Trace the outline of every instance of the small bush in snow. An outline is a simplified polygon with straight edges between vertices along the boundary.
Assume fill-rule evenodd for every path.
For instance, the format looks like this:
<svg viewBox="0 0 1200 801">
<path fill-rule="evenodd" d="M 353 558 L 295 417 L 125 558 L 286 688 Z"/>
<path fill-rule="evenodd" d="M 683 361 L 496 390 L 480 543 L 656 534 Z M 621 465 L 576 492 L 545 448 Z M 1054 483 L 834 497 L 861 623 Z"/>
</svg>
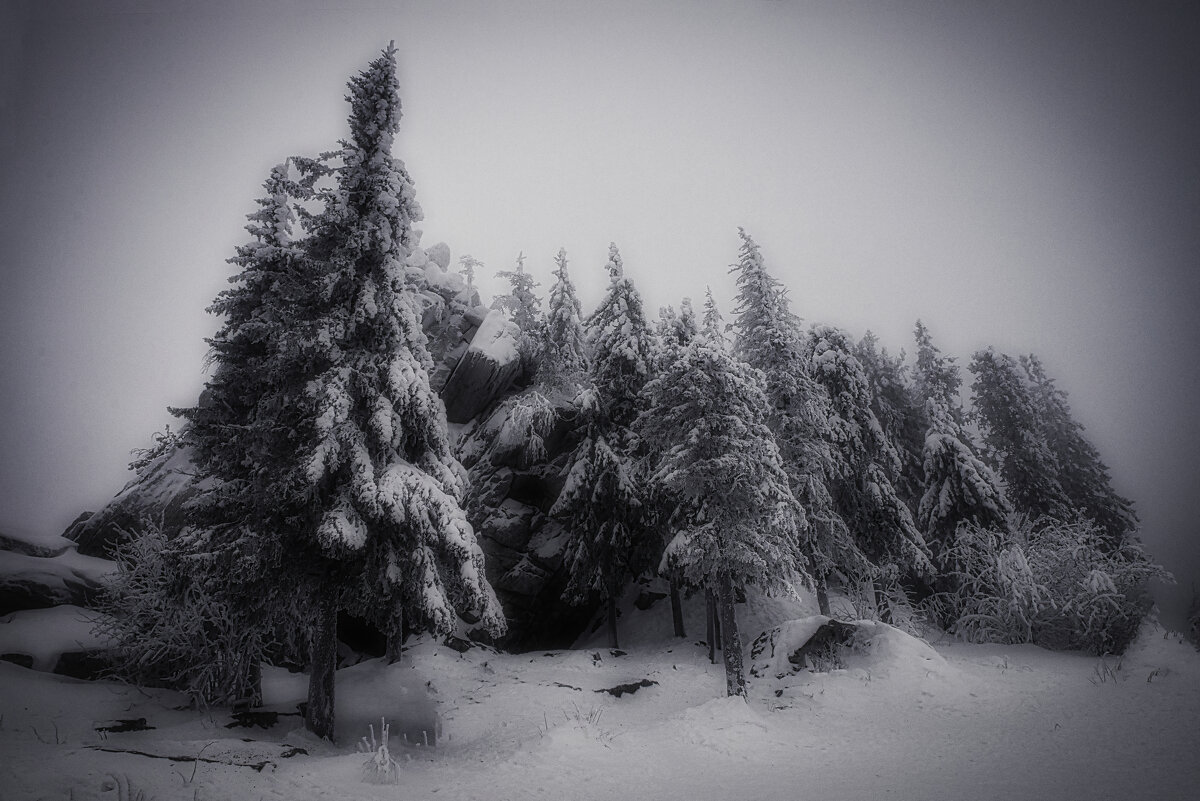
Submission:
<svg viewBox="0 0 1200 801">
<path fill-rule="evenodd" d="M 357 751 L 369 755 L 363 764 L 363 780 L 368 783 L 381 784 L 396 784 L 399 780 L 399 763 L 391 756 L 388 743 L 390 736 L 390 726 L 381 716 L 380 739 L 376 739 L 375 731 L 373 725 L 369 724 L 369 736 L 363 736 L 357 746 Z"/>
<path fill-rule="evenodd" d="M 142 686 L 165 686 L 185 691 L 198 705 L 229 704 L 255 700 L 260 693 L 257 668 L 269 644 L 264 626 L 247 625 L 230 605 L 208 593 L 189 568 L 185 555 L 164 536 L 160 525 L 147 524 L 116 552 L 118 571 L 106 587 L 98 605 L 105 614 L 102 632 L 116 644 L 112 652 L 113 676 Z"/>
<path fill-rule="evenodd" d="M 1114 550 L 1107 549 L 1101 531 L 1091 520 L 1060 521 L 1044 517 L 1035 523 L 1017 519 L 1007 532 L 970 525 L 960 526 L 944 558 L 955 588 L 932 597 L 926 604 L 932 616 L 949 621 L 949 631 L 971 642 L 1034 643 L 1054 649 L 1075 649 L 1097 654 L 1120 654 L 1128 647 L 1151 603 L 1145 584 L 1151 579 L 1170 581 L 1170 574 L 1150 562 L 1137 539 L 1131 538 Z"/>
</svg>

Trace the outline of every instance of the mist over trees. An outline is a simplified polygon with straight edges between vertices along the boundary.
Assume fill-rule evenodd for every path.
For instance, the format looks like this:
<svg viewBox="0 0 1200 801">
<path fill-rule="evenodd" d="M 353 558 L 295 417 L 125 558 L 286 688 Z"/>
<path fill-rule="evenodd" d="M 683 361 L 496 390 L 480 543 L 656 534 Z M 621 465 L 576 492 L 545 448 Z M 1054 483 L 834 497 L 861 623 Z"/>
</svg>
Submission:
<svg viewBox="0 0 1200 801">
<path fill-rule="evenodd" d="M 350 612 L 387 636 L 393 660 L 408 632 L 461 633 L 494 642 L 506 629 L 506 616 L 489 579 L 475 524 L 504 503 L 503 495 L 468 496 L 465 443 L 473 436 L 521 467 L 538 471 L 537 514 L 562 528 L 555 599 L 602 615 L 612 649 L 619 647 L 621 599 L 639 580 L 658 576 L 670 585 L 675 634 L 683 636 L 678 596 L 701 592 L 714 598 L 730 696 L 746 692 L 736 606 L 748 586 L 775 593 L 813 592 L 824 615 L 834 592 L 881 621 L 922 618 L 964 638 L 1121 652 L 1149 607 L 1145 582 L 1163 574 L 1141 550 L 1133 504 L 1115 492 L 1108 470 L 1040 359 L 982 350 L 972 356 L 969 404 L 958 365 L 939 351 L 927 326 L 915 323 L 915 361 L 827 324 L 803 325 L 758 244 L 743 228 L 731 268 L 738 295 L 727 327 L 710 295 L 699 320 L 688 298 L 648 321 L 640 294 L 614 243 L 604 263 L 610 282 L 598 307 L 585 316 L 560 249 L 545 300 L 523 253 L 500 275 L 510 286 L 475 329 L 511 334 L 520 367 L 494 402 L 451 434 L 417 288 L 427 266 L 413 227 L 422 217 L 411 178 L 391 152 L 402 114 L 391 47 L 350 82 L 349 133 L 338 150 L 320 158 L 292 158 L 271 171 L 234 263 L 238 273 L 210 309 L 223 320 L 211 346 L 212 374 L 195 406 L 179 411 L 202 490 L 187 507 L 188 525 L 173 539 L 148 528 L 126 552 L 108 607 L 118 622 L 126 676 L 170 682 L 209 702 L 257 697 L 257 666 L 273 660 L 305 663 L 311 672 L 306 724 L 316 735 L 332 738 L 338 616 Z M 465 255 L 458 261 L 467 296 L 483 263 Z M 167 636 L 155 620 L 187 620 Z"/>
</svg>

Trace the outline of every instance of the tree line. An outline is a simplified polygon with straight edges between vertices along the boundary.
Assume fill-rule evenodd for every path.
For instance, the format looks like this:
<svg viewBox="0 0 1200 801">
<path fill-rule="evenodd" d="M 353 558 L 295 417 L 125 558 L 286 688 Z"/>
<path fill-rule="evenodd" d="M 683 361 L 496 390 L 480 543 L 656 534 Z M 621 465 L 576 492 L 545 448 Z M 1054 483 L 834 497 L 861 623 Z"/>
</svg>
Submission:
<svg viewBox="0 0 1200 801">
<path fill-rule="evenodd" d="M 1113 491 L 1111 476 L 1039 360 L 983 350 L 973 355 L 970 405 L 962 403 L 962 372 L 917 322 L 914 363 L 829 325 L 804 326 L 750 234 L 739 228 L 735 308 L 727 325 L 709 293 L 699 314 L 686 299 L 650 320 L 615 244 L 607 256 L 608 287 L 598 307 L 585 318 L 560 249 L 545 312 L 523 255 L 502 276 L 511 288 L 494 303 L 516 327 L 521 376 L 519 389 L 500 403 L 532 460 L 555 417 L 568 414 L 580 437 L 551 512 L 567 529 L 565 599 L 604 607 L 611 645 L 618 646 L 617 603 L 630 583 L 649 573 L 669 580 L 676 634 L 683 634 L 680 597 L 703 592 L 710 612 L 710 649 L 719 635 L 730 695 L 745 694 L 735 603 L 749 585 L 771 593 L 811 587 L 823 614 L 831 614 L 830 593 L 865 593 L 867 611 L 885 620 L 907 608 L 964 637 L 1120 651 L 1147 609 L 1144 581 L 1161 573 L 1141 552 L 1133 504 Z M 262 661 L 293 661 L 311 671 L 305 724 L 320 737 L 332 737 L 338 611 L 351 611 L 388 635 L 388 656 L 397 659 L 405 629 L 449 633 L 463 620 L 496 637 L 505 630 L 504 614 L 484 575 L 483 555 L 463 508 L 467 480 L 448 434 L 444 406 L 429 384 L 433 366 L 409 268 L 421 214 L 406 167 L 390 153 L 401 116 L 393 46 L 349 82 L 349 133 L 338 150 L 313 158 L 294 157 L 272 170 L 233 263 L 239 271 L 210 308 L 223 322 L 211 340 L 211 375 L 197 404 L 179 411 L 202 491 L 188 504 L 186 529 L 170 539 L 149 526 L 121 556 L 122 571 L 110 594 L 120 671 L 133 679 L 180 685 L 205 702 L 255 701 Z M 469 287 L 482 263 L 466 255 L 460 263 Z"/>
</svg>

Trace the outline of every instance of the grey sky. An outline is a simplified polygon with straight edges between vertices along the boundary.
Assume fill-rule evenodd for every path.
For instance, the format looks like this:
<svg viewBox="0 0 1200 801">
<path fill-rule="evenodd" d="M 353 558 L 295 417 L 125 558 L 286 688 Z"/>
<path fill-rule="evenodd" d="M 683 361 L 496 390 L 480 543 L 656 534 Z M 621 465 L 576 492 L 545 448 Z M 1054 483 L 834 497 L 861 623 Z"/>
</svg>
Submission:
<svg viewBox="0 0 1200 801">
<path fill-rule="evenodd" d="M 327 3 L 43 2 L 2 4 L 3 186 L 0 210 L 0 530 L 56 533 L 83 508 L 97 508 L 123 484 L 128 453 L 171 419 L 164 407 L 193 403 L 203 378 L 204 337 L 216 328 L 204 310 L 231 272 L 226 264 L 268 169 L 288 155 L 331 149 L 345 130 L 344 81 L 395 38 L 406 115 L 395 153 L 407 163 L 426 214 L 424 244 L 442 240 L 485 261 L 485 291 L 521 250 L 546 286 L 556 248 L 565 246 L 586 307 L 599 299 L 607 242 L 616 240 L 650 310 L 711 287 L 728 314 L 737 225 L 748 227 L 804 319 L 843 325 L 856 337 L 871 327 L 891 350 L 910 348 L 912 323 L 921 316 L 942 349 L 965 360 L 980 345 L 1040 354 L 1115 473 L 1118 488 L 1137 500 L 1152 551 L 1178 573 L 1196 575 L 1200 428 L 1196 414 L 1200 231 L 1200 16 L 1185 4 L 1007 3 L 757 3 Z"/>
</svg>

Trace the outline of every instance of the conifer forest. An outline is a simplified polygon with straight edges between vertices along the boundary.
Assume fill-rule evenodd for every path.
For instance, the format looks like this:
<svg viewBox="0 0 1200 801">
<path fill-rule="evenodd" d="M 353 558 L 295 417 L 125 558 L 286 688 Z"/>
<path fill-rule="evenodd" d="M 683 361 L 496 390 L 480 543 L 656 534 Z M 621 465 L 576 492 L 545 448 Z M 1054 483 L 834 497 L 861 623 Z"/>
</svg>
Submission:
<svg viewBox="0 0 1200 801">
<path fill-rule="evenodd" d="M 657 269 L 614 243 L 595 252 L 515 252 L 499 265 L 422 238 L 422 194 L 405 161 L 402 55 L 391 43 L 347 81 L 342 138 L 310 153 L 279 152 L 256 197 L 232 198 L 249 220 L 213 299 L 202 390 L 133 453 L 132 480 L 110 501 L 49 541 L 4 535 L 0 566 L 0 796 L 6 799 L 519 798 L 841 799 L 1180 798 L 1199 792 L 1200 607 L 1182 632 L 1160 623 L 1152 589 L 1175 580 L 1143 543 L 1137 500 L 1124 497 L 1064 383 L 1038 354 L 989 345 L 955 355 L 939 343 L 936 302 L 902 342 L 822 322 L 822 309 L 752 219 L 728 221 L 724 287 L 675 281 L 676 300 L 651 309 L 638 288 Z M 599 287 L 599 303 L 581 302 L 580 282 Z"/>
</svg>

